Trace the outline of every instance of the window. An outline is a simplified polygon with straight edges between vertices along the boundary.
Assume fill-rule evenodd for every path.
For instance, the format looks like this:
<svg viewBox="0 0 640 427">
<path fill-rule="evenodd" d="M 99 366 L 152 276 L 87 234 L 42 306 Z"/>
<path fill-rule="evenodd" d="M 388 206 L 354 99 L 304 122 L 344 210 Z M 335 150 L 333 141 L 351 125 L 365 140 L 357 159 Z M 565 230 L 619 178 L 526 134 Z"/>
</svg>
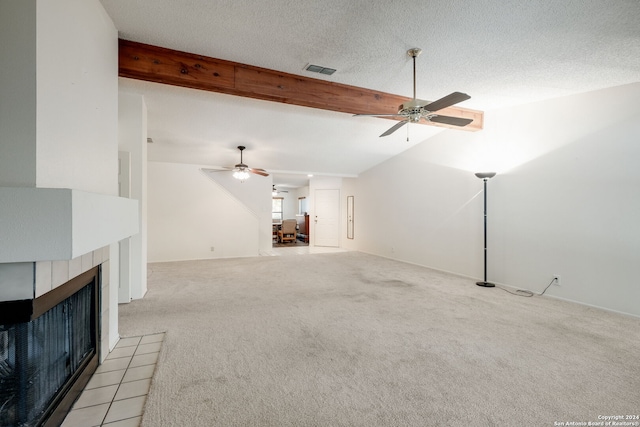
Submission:
<svg viewBox="0 0 640 427">
<path fill-rule="evenodd" d="M 281 222 L 283 218 L 283 197 L 273 197 L 272 200 L 272 222 L 277 223 L 277 222 Z"/>
<path fill-rule="evenodd" d="M 298 200 L 298 213 L 301 215 L 307 214 L 308 212 L 308 208 L 307 201 L 305 197 L 299 197 Z"/>
</svg>

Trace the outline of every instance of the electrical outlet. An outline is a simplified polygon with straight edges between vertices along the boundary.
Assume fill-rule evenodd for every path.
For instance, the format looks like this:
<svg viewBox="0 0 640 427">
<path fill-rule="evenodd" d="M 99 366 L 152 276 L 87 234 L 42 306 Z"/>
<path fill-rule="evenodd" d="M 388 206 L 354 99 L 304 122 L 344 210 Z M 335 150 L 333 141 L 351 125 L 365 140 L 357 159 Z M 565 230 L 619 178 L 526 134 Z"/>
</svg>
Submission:
<svg viewBox="0 0 640 427">
<path fill-rule="evenodd" d="M 556 286 L 560 286 L 561 284 L 561 276 L 559 275 L 554 275 L 553 278 L 554 283 Z"/>
</svg>

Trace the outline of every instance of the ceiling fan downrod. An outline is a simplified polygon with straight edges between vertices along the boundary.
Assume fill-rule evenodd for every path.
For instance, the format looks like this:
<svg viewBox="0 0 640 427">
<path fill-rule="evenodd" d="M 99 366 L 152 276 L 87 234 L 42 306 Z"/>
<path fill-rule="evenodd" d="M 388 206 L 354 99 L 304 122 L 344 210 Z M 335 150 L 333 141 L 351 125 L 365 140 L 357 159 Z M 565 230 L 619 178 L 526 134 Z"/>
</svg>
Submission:
<svg viewBox="0 0 640 427">
<path fill-rule="evenodd" d="M 407 51 L 407 54 L 413 58 L 413 98 L 415 101 L 416 97 L 416 57 L 420 55 L 422 51 L 420 48 L 412 48 Z"/>
<path fill-rule="evenodd" d="M 239 163 L 243 164 L 243 150 L 247 147 L 243 146 L 239 146 L 237 147 L 240 151 L 241 157 L 241 162 Z"/>
</svg>

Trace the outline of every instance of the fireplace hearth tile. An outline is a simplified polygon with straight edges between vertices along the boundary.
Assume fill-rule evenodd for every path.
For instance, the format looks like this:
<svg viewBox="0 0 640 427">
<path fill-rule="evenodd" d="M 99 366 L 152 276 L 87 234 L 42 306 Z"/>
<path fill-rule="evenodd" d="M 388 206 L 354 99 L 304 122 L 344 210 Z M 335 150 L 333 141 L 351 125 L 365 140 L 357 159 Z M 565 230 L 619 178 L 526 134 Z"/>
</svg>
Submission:
<svg viewBox="0 0 640 427">
<path fill-rule="evenodd" d="M 152 365 L 157 363 L 158 358 L 159 354 L 157 351 L 153 353 L 148 353 L 139 355 L 135 355 L 132 359 L 129 365 L 130 368 L 142 366 L 147 365 Z"/>
<path fill-rule="evenodd" d="M 135 355 L 139 355 L 141 354 L 159 352 L 162 344 L 162 342 L 154 342 L 156 343 L 144 344 L 140 344 L 137 348 L 135 352 Z"/>
<path fill-rule="evenodd" d="M 119 390 L 118 384 L 102 387 L 101 387 L 84 391 L 79 398 L 73 405 L 73 409 L 78 409 L 112 402 L 116 394 Z"/>
<path fill-rule="evenodd" d="M 109 410 L 105 419 L 105 423 L 122 420 L 142 415 L 146 399 L 146 395 L 113 402 Z"/>
<path fill-rule="evenodd" d="M 98 368 L 62 426 L 67 427 L 74 427 L 78 426 L 87 427 L 99 426 L 118 427 L 139 427 L 142 421 L 142 415 L 156 365 L 159 358 L 159 350 L 165 335 L 164 332 L 140 337 L 131 337 L 121 339 L 116 347 L 104 362 Z M 81 415 L 88 415 L 87 411 L 91 408 L 103 408 L 105 404 L 97 403 L 116 388 L 111 405 L 100 421 L 95 424 L 91 424 L 96 418 L 90 420 L 80 419 Z M 151 344 L 157 347 L 156 352 L 118 357 L 113 357 L 114 352 L 126 350 L 133 354 L 135 350 Z M 114 381 L 120 376 L 119 383 L 91 388 L 102 382 Z M 93 398 L 97 399 L 95 406 L 79 407 L 86 404 Z M 95 381 L 96 376 L 101 379 Z M 139 344 L 128 345 L 135 342 Z M 115 355 L 121 356 L 122 352 Z"/>
<path fill-rule="evenodd" d="M 104 426 L 113 427 L 139 427 L 140 423 L 141 423 L 142 417 L 133 417 L 135 418 L 131 418 L 124 420 L 122 420 L 111 423 L 103 424 Z"/>
<path fill-rule="evenodd" d="M 140 380 L 150 378 L 152 377 L 155 369 L 155 365 L 147 365 L 143 366 L 137 367 L 127 369 L 126 373 L 123 378 L 121 382 L 128 382 Z"/>
<path fill-rule="evenodd" d="M 151 382 L 151 378 L 146 379 L 128 382 L 123 382 L 118 389 L 113 400 L 117 401 L 134 397 L 144 396 L 148 394 Z"/>
<path fill-rule="evenodd" d="M 130 338 L 121 338 L 116 345 L 116 349 L 117 348 L 136 346 L 140 343 L 141 338 L 139 337 L 132 337 Z"/>
<path fill-rule="evenodd" d="M 133 346 L 134 347 L 127 347 L 115 348 L 107 357 L 107 359 L 111 359 L 125 357 L 129 357 L 133 356 L 134 352 L 135 352 L 137 347 Z"/>
<path fill-rule="evenodd" d="M 110 406 L 110 403 L 104 404 L 73 410 L 66 417 L 61 427 L 89 427 L 100 426 L 105 417 Z"/>
<path fill-rule="evenodd" d="M 92 377 L 85 388 L 87 390 L 106 386 L 120 383 L 125 374 L 125 370 L 119 370 L 117 371 L 112 371 L 103 373 L 95 374 Z"/>
<path fill-rule="evenodd" d="M 119 370 L 123 370 L 128 368 L 132 360 L 128 357 L 121 358 L 111 359 L 106 360 L 100 365 L 99 365 L 95 372 L 96 374 Z"/>
<path fill-rule="evenodd" d="M 165 333 L 158 333 L 156 334 L 146 335 L 141 338 L 140 344 L 148 344 L 157 342 L 161 342 L 163 341 L 165 337 Z"/>
</svg>

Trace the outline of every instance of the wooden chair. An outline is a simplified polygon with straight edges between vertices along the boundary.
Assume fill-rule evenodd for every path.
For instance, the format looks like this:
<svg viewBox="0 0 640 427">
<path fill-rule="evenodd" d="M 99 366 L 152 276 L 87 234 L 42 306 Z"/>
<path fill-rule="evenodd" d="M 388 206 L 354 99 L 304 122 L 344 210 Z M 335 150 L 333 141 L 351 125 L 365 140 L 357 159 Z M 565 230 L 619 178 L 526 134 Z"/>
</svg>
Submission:
<svg viewBox="0 0 640 427">
<path fill-rule="evenodd" d="M 294 219 L 287 219 L 283 220 L 280 228 L 278 231 L 278 241 L 283 243 L 286 241 L 291 241 L 295 242 L 296 238 L 297 230 L 296 231 L 297 221 Z"/>
</svg>

